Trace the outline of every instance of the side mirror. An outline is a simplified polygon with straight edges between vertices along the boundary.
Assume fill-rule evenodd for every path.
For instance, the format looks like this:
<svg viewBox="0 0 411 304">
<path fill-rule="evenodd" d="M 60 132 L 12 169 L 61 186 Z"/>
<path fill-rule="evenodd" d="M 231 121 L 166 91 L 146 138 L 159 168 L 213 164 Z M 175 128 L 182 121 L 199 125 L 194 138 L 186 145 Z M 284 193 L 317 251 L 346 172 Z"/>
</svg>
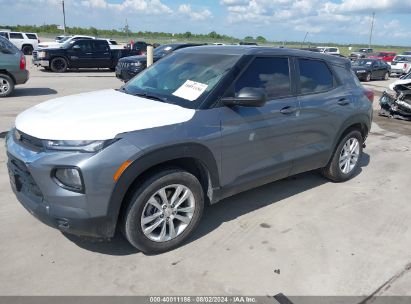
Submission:
<svg viewBox="0 0 411 304">
<path fill-rule="evenodd" d="M 75 51 L 79 51 L 81 49 L 79 45 L 75 45 L 71 48 Z"/>
<path fill-rule="evenodd" d="M 250 87 L 245 87 L 241 89 L 236 97 L 227 97 L 222 99 L 223 104 L 227 106 L 234 106 L 255 107 L 259 107 L 263 106 L 266 102 L 267 97 L 263 89 Z"/>
</svg>

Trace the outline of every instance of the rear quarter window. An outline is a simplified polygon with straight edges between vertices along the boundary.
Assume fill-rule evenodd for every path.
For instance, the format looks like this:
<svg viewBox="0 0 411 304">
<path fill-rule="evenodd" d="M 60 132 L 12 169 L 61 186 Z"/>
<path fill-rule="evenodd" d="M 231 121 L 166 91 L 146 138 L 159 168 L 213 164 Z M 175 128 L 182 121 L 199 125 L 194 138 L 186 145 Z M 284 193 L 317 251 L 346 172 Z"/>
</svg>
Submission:
<svg viewBox="0 0 411 304">
<path fill-rule="evenodd" d="M 36 35 L 34 34 L 28 34 L 26 33 L 27 38 L 33 40 L 37 40 L 38 39 Z"/>
<path fill-rule="evenodd" d="M 324 92 L 330 90 L 334 87 L 334 78 L 332 73 L 325 62 L 313 59 L 298 59 L 299 71 L 299 85 L 301 94 L 306 94 Z"/>
<path fill-rule="evenodd" d="M 19 50 L 10 42 L 7 39 L 0 37 L 0 52 L 4 54 L 15 54 L 19 52 Z"/>
</svg>

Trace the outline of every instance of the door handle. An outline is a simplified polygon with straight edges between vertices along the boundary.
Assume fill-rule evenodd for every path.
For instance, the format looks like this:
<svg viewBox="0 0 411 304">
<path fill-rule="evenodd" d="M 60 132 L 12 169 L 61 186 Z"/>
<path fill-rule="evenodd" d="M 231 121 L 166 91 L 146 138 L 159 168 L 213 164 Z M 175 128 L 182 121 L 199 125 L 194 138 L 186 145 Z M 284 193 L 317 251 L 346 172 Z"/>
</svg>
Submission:
<svg viewBox="0 0 411 304">
<path fill-rule="evenodd" d="M 86 53 L 86 55 L 92 55 L 94 53 Z"/>
<path fill-rule="evenodd" d="M 337 103 L 342 106 L 345 106 L 351 103 L 350 102 L 349 100 L 345 98 L 340 98 L 342 99 L 339 99 Z"/>
<path fill-rule="evenodd" d="M 297 110 L 297 108 L 292 106 L 287 106 L 283 108 L 280 111 L 280 113 L 287 115 L 289 115 L 295 113 Z"/>
</svg>

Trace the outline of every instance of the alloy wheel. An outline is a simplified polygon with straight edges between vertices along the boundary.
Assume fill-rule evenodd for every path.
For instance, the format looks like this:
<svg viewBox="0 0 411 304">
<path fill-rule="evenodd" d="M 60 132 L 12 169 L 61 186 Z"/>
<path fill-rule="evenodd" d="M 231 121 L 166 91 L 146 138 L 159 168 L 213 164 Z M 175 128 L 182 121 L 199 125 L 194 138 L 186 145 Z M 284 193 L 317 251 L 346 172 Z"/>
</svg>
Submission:
<svg viewBox="0 0 411 304">
<path fill-rule="evenodd" d="M 347 174 L 351 172 L 355 167 L 357 164 L 360 154 L 360 144 L 357 138 L 349 138 L 344 145 L 340 154 L 339 161 L 339 167 L 342 173 Z"/>
<path fill-rule="evenodd" d="M 172 184 L 164 187 L 155 192 L 150 198 L 145 205 L 141 217 L 141 227 L 145 236 L 151 240 L 157 242 L 165 242 L 173 239 L 182 233 L 189 225 L 193 217 L 196 205 L 194 196 L 191 190 L 186 186 L 179 184 Z"/>
<path fill-rule="evenodd" d="M 0 77 L 0 94 L 5 95 L 10 89 L 10 84 L 8 80 L 4 78 Z"/>
</svg>

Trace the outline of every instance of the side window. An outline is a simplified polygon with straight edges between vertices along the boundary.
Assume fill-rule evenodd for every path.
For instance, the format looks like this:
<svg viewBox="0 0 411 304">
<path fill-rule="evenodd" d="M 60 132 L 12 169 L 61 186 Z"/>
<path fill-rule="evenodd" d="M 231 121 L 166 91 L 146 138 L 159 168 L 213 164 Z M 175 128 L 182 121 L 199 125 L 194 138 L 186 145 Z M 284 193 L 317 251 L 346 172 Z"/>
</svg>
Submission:
<svg viewBox="0 0 411 304">
<path fill-rule="evenodd" d="M 8 39 L 8 36 L 6 32 L 0 32 L 0 36 L 4 37 L 4 38 Z"/>
<path fill-rule="evenodd" d="M 75 44 L 76 45 L 80 46 L 81 51 L 83 52 L 87 52 L 92 51 L 92 42 L 88 40 L 84 40 L 82 41 L 76 41 Z"/>
<path fill-rule="evenodd" d="M 235 94 L 237 95 L 242 88 L 246 87 L 261 88 L 265 90 L 268 98 L 278 98 L 291 95 L 291 86 L 289 64 L 288 58 L 260 57 L 262 58 L 257 58 L 248 66 L 246 70 L 237 81 L 235 85 Z"/>
<path fill-rule="evenodd" d="M 94 49 L 97 51 L 107 51 L 108 49 L 108 44 L 104 41 L 93 41 Z"/>
<path fill-rule="evenodd" d="M 300 74 L 300 89 L 302 94 L 323 92 L 329 90 L 333 88 L 333 76 L 327 65 L 323 61 L 304 59 L 298 59 Z"/>
<path fill-rule="evenodd" d="M 10 39 L 24 39 L 23 35 L 20 33 L 10 33 Z"/>
</svg>

